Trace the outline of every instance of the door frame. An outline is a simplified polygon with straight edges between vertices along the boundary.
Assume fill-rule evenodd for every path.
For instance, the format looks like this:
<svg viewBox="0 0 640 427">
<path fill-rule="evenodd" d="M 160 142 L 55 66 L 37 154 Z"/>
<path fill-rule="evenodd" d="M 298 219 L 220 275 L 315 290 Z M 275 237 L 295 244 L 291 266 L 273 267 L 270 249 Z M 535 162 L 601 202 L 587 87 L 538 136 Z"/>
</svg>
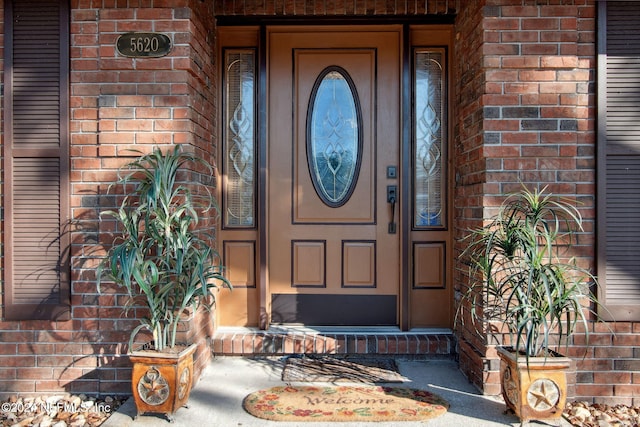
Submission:
<svg viewBox="0 0 640 427">
<path fill-rule="evenodd" d="M 258 32 L 257 52 L 256 135 L 257 222 L 256 278 L 258 285 L 259 304 L 258 325 L 260 329 L 268 329 L 270 325 L 269 255 L 268 204 L 268 128 L 267 70 L 268 56 L 266 45 L 269 27 L 282 26 L 338 26 L 381 27 L 401 26 L 400 79 L 400 136 L 399 159 L 400 173 L 398 179 L 400 190 L 399 214 L 400 266 L 399 315 L 399 327 L 403 332 L 410 329 L 410 291 L 412 275 L 412 221 L 411 200 L 412 182 L 411 167 L 413 163 L 412 156 L 413 121 L 411 116 L 412 90 L 412 31 L 439 32 L 440 45 L 447 47 L 446 62 L 451 65 L 453 41 L 453 17 L 412 17 L 397 19 L 390 17 L 330 18 L 321 22 L 313 18 L 289 18 L 231 17 L 219 17 L 218 27 L 251 27 Z M 454 182 L 451 164 L 452 106 L 450 93 L 451 83 L 451 66 L 447 70 L 446 114 L 448 118 L 446 132 L 447 155 L 443 177 L 447 180 L 445 202 L 447 207 L 446 228 L 452 243 L 452 198 Z M 449 244 L 446 249 L 446 276 L 449 289 L 450 323 L 453 324 L 453 284 L 451 280 L 453 269 L 453 245 Z"/>
</svg>

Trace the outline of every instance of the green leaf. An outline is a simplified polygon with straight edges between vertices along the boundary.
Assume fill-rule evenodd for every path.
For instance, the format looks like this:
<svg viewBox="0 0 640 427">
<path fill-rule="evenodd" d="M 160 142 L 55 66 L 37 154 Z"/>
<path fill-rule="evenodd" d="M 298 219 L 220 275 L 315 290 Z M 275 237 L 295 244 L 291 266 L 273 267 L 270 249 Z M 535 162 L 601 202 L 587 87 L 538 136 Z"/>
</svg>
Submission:
<svg viewBox="0 0 640 427">
<path fill-rule="evenodd" d="M 202 166 L 210 174 L 214 169 L 203 160 L 192 154 L 184 151 L 180 145 L 164 153 L 158 148 L 147 154 L 143 154 L 124 168 L 118 183 L 123 188 L 134 188 L 125 196 L 118 210 L 107 210 L 101 213 L 101 217 L 116 221 L 119 232 L 115 237 L 112 245 L 98 267 L 98 290 L 103 281 L 109 280 L 124 288 L 130 297 L 127 308 L 143 302 L 148 310 L 148 315 L 134 331 L 138 333 L 142 327 L 152 331 L 156 348 L 175 345 L 175 336 L 181 313 L 189 306 L 196 308 L 210 295 L 210 289 L 220 286 L 230 288 L 230 283 L 222 274 L 220 259 L 212 248 L 215 242 L 204 230 L 199 230 L 199 218 L 207 211 L 210 216 L 212 207 L 217 214 L 217 206 L 208 188 L 192 178 L 188 183 L 180 181 L 182 175 L 195 170 L 197 166 Z"/>
</svg>

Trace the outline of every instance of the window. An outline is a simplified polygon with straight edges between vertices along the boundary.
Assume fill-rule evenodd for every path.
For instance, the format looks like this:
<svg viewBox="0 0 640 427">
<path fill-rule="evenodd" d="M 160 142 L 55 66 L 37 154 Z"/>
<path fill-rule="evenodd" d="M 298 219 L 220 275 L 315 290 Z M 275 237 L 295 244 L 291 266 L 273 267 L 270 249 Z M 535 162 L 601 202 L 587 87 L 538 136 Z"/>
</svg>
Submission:
<svg viewBox="0 0 640 427">
<path fill-rule="evenodd" d="M 5 158 L 3 175 L 4 185 L 4 318 L 8 320 L 33 319 L 63 320 L 69 317 L 70 296 L 69 287 L 69 239 L 64 227 L 68 220 L 68 83 L 69 15 L 68 4 L 55 0 L 13 0 L 5 3 L 5 45 L 4 150 Z"/>
<path fill-rule="evenodd" d="M 307 117 L 307 157 L 313 185 L 319 197 L 330 207 L 340 207 L 348 201 L 356 185 L 362 156 L 362 142 L 360 105 L 354 83 L 346 71 L 339 67 L 333 66 L 324 70 L 317 79 L 312 92 Z"/>
<path fill-rule="evenodd" d="M 635 1 L 599 2 L 598 83 L 598 274 L 602 287 L 599 298 L 609 312 L 600 314 L 604 317 L 619 320 L 640 320 L 640 216 L 640 32 L 636 24 L 640 21 L 640 8 Z"/>
<path fill-rule="evenodd" d="M 227 49 L 224 56 L 225 60 L 225 100 L 224 121 L 225 125 L 224 154 L 225 187 L 224 196 L 224 226 L 228 228 L 251 228 L 256 226 L 256 179 L 255 110 L 255 95 L 256 89 L 255 66 L 255 51 L 251 49 Z"/>
<path fill-rule="evenodd" d="M 413 228 L 442 227 L 447 214 L 442 210 L 446 205 L 444 198 L 446 191 L 443 177 L 445 156 L 443 155 L 446 124 L 444 99 L 445 89 L 444 49 L 425 49 L 421 48 L 414 51 L 414 69 L 413 138 L 413 204 L 414 208 L 413 217 Z"/>
</svg>

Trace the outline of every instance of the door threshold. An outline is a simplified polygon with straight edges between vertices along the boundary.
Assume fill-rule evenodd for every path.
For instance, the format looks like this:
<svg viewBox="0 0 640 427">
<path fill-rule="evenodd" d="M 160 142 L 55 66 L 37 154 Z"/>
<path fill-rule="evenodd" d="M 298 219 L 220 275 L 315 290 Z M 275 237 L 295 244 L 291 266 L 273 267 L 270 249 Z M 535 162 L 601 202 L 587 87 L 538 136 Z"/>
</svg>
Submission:
<svg viewBox="0 0 640 427">
<path fill-rule="evenodd" d="M 247 356 L 305 354 L 345 354 L 392 355 L 418 357 L 453 357 L 455 353 L 455 338 L 451 330 L 444 328 L 423 328 L 405 332 L 396 327 L 329 327 L 294 325 L 274 325 L 267 330 L 243 327 L 219 327 L 213 338 L 213 353 L 219 355 L 243 355 Z"/>
</svg>

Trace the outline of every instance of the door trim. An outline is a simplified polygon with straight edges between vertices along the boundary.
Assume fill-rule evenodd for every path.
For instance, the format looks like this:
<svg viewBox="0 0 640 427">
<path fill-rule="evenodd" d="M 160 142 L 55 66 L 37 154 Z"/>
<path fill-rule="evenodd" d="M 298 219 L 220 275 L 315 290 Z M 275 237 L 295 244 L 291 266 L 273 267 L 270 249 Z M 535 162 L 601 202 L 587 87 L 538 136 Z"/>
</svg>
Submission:
<svg viewBox="0 0 640 427">
<path fill-rule="evenodd" d="M 258 164 L 259 171 L 258 176 L 258 232 L 259 248 L 258 259 L 260 283 L 259 292 L 259 327 L 264 330 L 268 329 L 271 321 L 270 316 L 271 310 L 267 304 L 270 299 L 268 264 L 268 240 L 269 236 L 267 224 L 268 200 L 268 177 L 267 116 L 267 51 L 266 47 L 267 33 L 267 25 L 261 25 L 259 33 L 258 60 L 258 117 L 257 122 L 259 130 L 257 139 L 259 155 Z"/>
<path fill-rule="evenodd" d="M 400 288 L 399 326 L 401 331 L 408 331 L 410 327 L 410 308 L 409 291 L 411 278 L 410 274 L 411 264 L 411 249 L 410 228 L 412 214 L 410 200 L 411 167 L 401 167 L 400 186 L 401 190 L 399 207 L 401 227 L 400 234 L 400 271 L 401 281 Z M 402 30 L 401 75 L 400 89 L 401 101 L 400 130 L 401 134 L 400 149 L 400 165 L 411 165 L 412 150 L 411 145 L 412 133 L 410 108 L 412 96 L 411 89 L 411 52 L 409 26 L 405 24 Z"/>
</svg>

